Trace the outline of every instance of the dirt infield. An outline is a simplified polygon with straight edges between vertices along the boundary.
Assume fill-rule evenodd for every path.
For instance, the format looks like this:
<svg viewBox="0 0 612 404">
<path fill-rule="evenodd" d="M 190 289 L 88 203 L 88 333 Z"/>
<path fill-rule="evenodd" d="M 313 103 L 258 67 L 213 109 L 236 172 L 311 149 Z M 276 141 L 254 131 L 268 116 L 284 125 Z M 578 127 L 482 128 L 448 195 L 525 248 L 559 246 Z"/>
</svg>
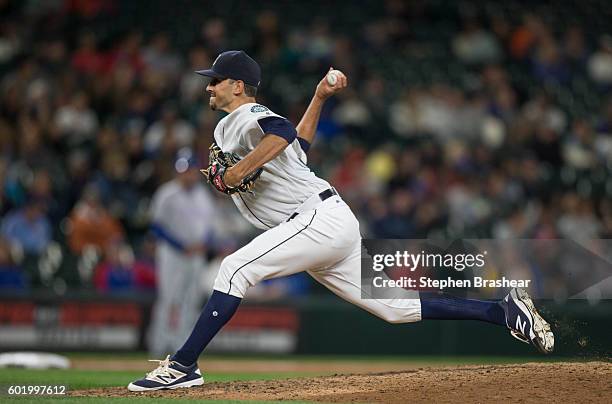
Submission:
<svg viewBox="0 0 612 404">
<path fill-rule="evenodd" d="M 118 397 L 133 396 L 205 399 L 246 400 L 299 400 L 340 403 L 347 402 L 376 403 L 433 402 L 439 403 L 512 401 L 517 402 L 601 402 L 612 402 L 612 362 L 592 362 L 580 363 L 564 362 L 560 363 L 532 363 L 513 365 L 466 366 L 429 368 L 419 368 L 396 372 L 323 376 L 312 378 L 299 378 L 279 380 L 220 383 L 207 383 L 202 387 L 183 390 L 165 391 L 146 393 L 130 393 L 124 388 L 113 388 L 73 391 L 72 396 L 105 396 Z"/>
</svg>

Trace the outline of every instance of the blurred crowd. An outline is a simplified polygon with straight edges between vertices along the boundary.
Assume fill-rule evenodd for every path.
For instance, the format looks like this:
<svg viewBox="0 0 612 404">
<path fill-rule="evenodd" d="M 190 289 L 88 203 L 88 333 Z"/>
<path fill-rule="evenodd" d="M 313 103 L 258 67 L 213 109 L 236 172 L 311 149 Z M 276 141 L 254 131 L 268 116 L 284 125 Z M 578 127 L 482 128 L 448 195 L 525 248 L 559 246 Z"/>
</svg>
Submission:
<svg viewBox="0 0 612 404">
<path fill-rule="evenodd" d="M 343 2 L 334 16 L 327 15 L 325 2 L 313 2 L 311 18 L 305 18 L 301 3 L 285 2 L 243 3 L 244 7 L 184 1 L 168 12 L 166 2 L 134 2 L 70 0 L 41 2 L 1 0 L 0 13 L 0 286 L 21 289 L 51 286 L 58 294 L 74 288 L 92 287 L 98 290 L 155 290 L 154 242 L 149 233 L 150 198 L 158 187 L 175 176 L 174 159 L 179 148 L 190 147 L 205 166 L 214 127 L 221 115 L 208 109 L 204 80 L 192 71 L 208 67 L 221 50 L 243 48 L 261 63 L 264 76 L 258 100 L 297 124 L 318 81 L 331 65 L 347 73 L 350 88 L 326 103 L 308 165 L 336 187 L 358 215 L 366 238 L 470 237 L 475 238 L 571 238 L 581 240 L 612 237 L 612 49 L 609 6 L 597 1 L 568 2 L 555 8 L 519 2 L 364 1 L 362 9 Z M 209 251 L 210 259 L 242 244 L 254 235 L 227 197 L 214 195 L 224 218 L 217 228 L 223 243 Z"/>
</svg>

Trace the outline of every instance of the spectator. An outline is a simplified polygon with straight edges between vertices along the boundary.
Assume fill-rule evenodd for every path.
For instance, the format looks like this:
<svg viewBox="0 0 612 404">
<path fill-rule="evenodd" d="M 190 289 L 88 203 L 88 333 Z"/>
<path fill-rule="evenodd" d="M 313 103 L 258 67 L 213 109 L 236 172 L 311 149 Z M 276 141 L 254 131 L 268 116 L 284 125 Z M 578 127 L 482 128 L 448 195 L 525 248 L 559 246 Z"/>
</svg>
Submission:
<svg viewBox="0 0 612 404">
<path fill-rule="evenodd" d="M 569 138 L 565 142 L 563 149 L 564 160 L 567 166 L 580 170 L 585 170 L 595 166 L 596 162 L 596 156 L 594 148 L 594 143 L 595 139 L 591 125 L 586 120 L 578 120 L 574 122 L 572 132 Z"/>
<path fill-rule="evenodd" d="M 557 222 L 557 226 L 559 230 L 560 235 L 564 238 L 582 241 L 596 239 L 600 238 L 600 233 L 602 230 L 602 224 L 596 219 L 593 205 L 590 201 L 579 197 L 577 194 L 571 193 L 564 196 L 562 203 L 563 212 Z"/>
<path fill-rule="evenodd" d="M 7 168 L 8 164 L 8 159 L 4 158 L 0 155 L 0 217 L 4 217 L 4 214 L 10 209 L 9 202 L 5 194 L 5 190 L 6 184 L 5 186 Z"/>
<path fill-rule="evenodd" d="M 430 90 L 426 92 L 420 102 L 421 121 L 425 133 L 429 133 L 435 135 L 441 142 L 452 137 L 456 134 L 457 120 L 459 117 L 462 100 L 454 89 L 444 85 L 434 85 Z"/>
<path fill-rule="evenodd" d="M 104 73 L 109 73 L 126 67 L 131 74 L 141 73 L 145 66 L 143 61 L 140 47 L 142 40 L 142 34 L 137 30 L 128 33 L 120 42 L 106 57 Z"/>
<path fill-rule="evenodd" d="M 449 217 L 449 226 L 455 231 L 462 233 L 469 229 L 474 228 L 485 221 L 489 216 L 492 208 L 490 202 L 484 197 L 479 194 L 476 180 L 471 181 L 459 181 L 450 186 L 446 194 L 446 201 L 448 205 Z"/>
<path fill-rule="evenodd" d="M 173 81 L 178 77 L 181 66 L 181 60 L 174 52 L 171 46 L 170 40 L 167 33 L 162 32 L 154 35 L 151 39 L 149 45 L 143 49 L 142 56 L 143 61 L 146 67 L 162 74 L 164 79 Z"/>
<path fill-rule="evenodd" d="M 100 73 L 103 67 L 104 60 L 102 53 L 97 50 L 97 40 L 95 34 L 89 30 L 80 35 L 78 47 L 72 56 L 71 63 L 72 67 L 78 72 L 92 77 Z"/>
<path fill-rule="evenodd" d="M 535 56 L 532 60 L 532 64 L 533 74 L 536 79 L 544 81 L 546 83 L 555 83 L 564 84 L 568 82 L 570 78 L 570 73 L 569 68 L 562 55 L 556 42 L 553 37 L 547 35 L 540 40 L 538 48 L 536 49 Z"/>
<path fill-rule="evenodd" d="M 137 212 L 139 196 L 131 180 L 129 162 L 127 156 L 123 150 L 116 149 L 110 150 L 103 156 L 101 164 L 102 168 L 98 173 L 94 175 L 93 184 L 99 189 L 103 205 L 107 207 L 110 213 L 116 218 L 131 222 Z"/>
<path fill-rule="evenodd" d="M 478 64 L 493 63 L 499 61 L 501 54 L 501 49 L 495 37 L 489 32 L 482 28 L 478 22 L 474 19 L 470 19 L 465 22 L 463 31 L 458 34 L 453 40 L 452 46 L 455 54 L 463 63 L 470 64 Z"/>
<path fill-rule="evenodd" d="M 600 47 L 590 58 L 588 62 L 588 67 L 590 76 L 594 81 L 603 86 L 607 86 L 608 87 L 612 85 L 612 36 L 607 35 L 600 38 Z"/>
<path fill-rule="evenodd" d="M 270 10 L 263 10 L 256 16 L 256 32 L 254 36 L 252 46 L 260 56 L 263 63 L 267 63 L 275 60 L 278 56 L 282 40 L 282 36 L 280 31 L 278 14 L 274 11 Z"/>
<path fill-rule="evenodd" d="M 155 265 L 156 244 L 155 239 L 152 235 L 145 236 L 136 252 L 134 266 L 137 284 L 141 289 L 154 290 L 157 288 L 157 279 Z"/>
<path fill-rule="evenodd" d="M 360 148 L 354 148 L 348 150 L 340 165 L 338 165 L 332 177 L 332 181 L 339 190 L 344 193 L 353 193 L 363 189 L 363 176 L 358 174 L 363 171 L 362 167 L 363 167 L 365 155 L 365 151 Z"/>
<path fill-rule="evenodd" d="M 64 139 L 70 147 L 80 146 L 86 142 L 91 142 L 94 135 L 98 127 L 98 120 L 94 111 L 90 109 L 88 96 L 83 92 L 79 92 L 73 96 L 69 104 L 58 109 L 54 119 L 55 123 L 55 127 L 58 132 L 60 137 Z"/>
<path fill-rule="evenodd" d="M 88 154 L 81 150 L 73 150 L 67 157 L 67 173 L 69 185 L 62 196 L 62 199 L 66 207 L 65 211 L 68 212 L 72 206 L 76 204 L 82 194 L 85 187 L 90 180 L 91 170 L 91 163 Z"/>
<path fill-rule="evenodd" d="M 227 49 L 226 27 L 223 19 L 219 18 L 212 18 L 205 22 L 201 29 L 201 41 L 206 44 L 211 54 L 218 54 Z"/>
<path fill-rule="evenodd" d="M 10 201 L 16 206 L 22 204 L 35 172 L 40 171 L 45 171 L 54 183 L 53 185 L 58 189 L 64 189 L 66 184 L 64 167 L 61 164 L 61 160 L 55 152 L 45 143 L 46 139 L 42 135 L 42 126 L 36 121 L 25 118 L 21 120 L 20 132 L 18 140 L 18 150 L 17 154 L 11 163 L 6 174 L 5 190 Z"/>
<path fill-rule="evenodd" d="M 603 218 L 602 223 L 603 227 L 602 234 L 602 238 L 608 239 L 612 239 L 612 203 L 609 198 L 606 200 L 602 200 L 600 204 L 600 209 Z"/>
<path fill-rule="evenodd" d="M 488 109 L 491 116 L 500 120 L 506 126 L 510 125 L 515 119 L 518 113 L 517 106 L 517 95 L 514 89 L 506 83 L 503 83 L 493 89 L 493 96 L 488 105 Z"/>
<path fill-rule="evenodd" d="M 60 38 L 51 37 L 53 38 L 43 38 L 40 50 L 39 51 L 38 60 L 42 67 L 47 71 L 57 74 L 61 72 L 67 67 L 68 57 L 68 51 L 66 43 Z"/>
<path fill-rule="evenodd" d="M 417 89 L 411 89 L 403 92 L 401 96 L 396 101 L 392 103 L 389 109 L 389 116 L 391 129 L 398 135 L 405 137 L 418 134 L 422 130 L 421 117 L 421 113 L 419 109 L 419 94 Z"/>
<path fill-rule="evenodd" d="M 611 96 L 603 106 L 601 113 L 601 115 L 598 119 L 596 129 L 597 133 L 601 134 L 605 136 L 609 136 L 612 135 L 612 98 Z"/>
<path fill-rule="evenodd" d="M 26 277 L 19 266 L 14 261 L 12 250 L 10 242 L 2 237 L 0 237 L 0 290 L 4 289 L 19 290 L 26 289 L 27 285 Z"/>
<path fill-rule="evenodd" d="M 526 119 L 533 127 L 539 126 L 553 131 L 557 133 L 561 133 L 566 130 L 567 120 L 566 114 L 557 105 L 553 104 L 550 97 L 546 93 L 541 93 L 524 104 L 521 114 L 522 118 Z"/>
<path fill-rule="evenodd" d="M 16 22 L 4 20 L 0 28 L 0 64 L 6 64 L 12 60 L 22 49 L 23 44 L 18 31 L 18 25 Z"/>
<path fill-rule="evenodd" d="M 306 47 L 307 57 L 319 62 L 325 62 L 330 60 L 333 47 L 329 25 L 324 19 L 315 19 L 310 28 L 309 36 L 309 40 Z"/>
<path fill-rule="evenodd" d="M 80 254 L 86 246 L 91 246 L 95 247 L 100 251 L 104 251 L 107 246 L 111 243 L 123 239 L 124 232 L 120 222 L 115 219 L 101 203 L 100 191 L 94 185 L 89 185 L 83 192 L 81 199 L 75 206 L 70 215 L 70 228 L 68 236 L 68 243 L 73 253 Z"/>
<path fill-rule="evenodd" d="M 371 114 L 367 106 L 359 96 L 354 92 L 347 90 L 340 105 L 336 109 L 333 116 L 336 121 L 344 127 L 360 131 L 364 131 L 366 126 L 368 125 L 371 119 Z"/>
<path fill-rule="evenodd" d="M 59 224 L 67 212 L 67 209 L 62 199 L 55 196 L 53 180 L 49 172 L 44 169 L 38 169 L 33 171 L 27 185 L 26 191 L 30 196 L 31 198 L 40 200 L 44 202 L 46 215 L 54 227 Z M 63 183 L 59 183 L 57 188 L 63 187 Z"/>
<path fill-rule="evenodd" d="M 173 156 L 179 148 L 191 146 L 194 138 L 194 129 L 192 125 L 178 117 L 178 107 L 173 103 L 169 102 L 164 105 L 161 114 L 161 119 L 150 126 L 145 135 L 144 142 L 144 147 L 147 153 L 154 156 L 160 154 L 168 156 Z"/>
<path fill-rule="evenodd" d="M 40 199 L 32 198 L 28 198 L 25 207 L 11 211 L 7 215 L 2 221 L 1 232 L 4 237 L 10 241 L 18 244 L 21 249 L 27 254 L 36 255 L 41 255 L 51 241 L 51 225 L 45 213 L 45 201 Z"/>
<path fill-rule="evenodd" d="M 415 228 L 411 217 L 414 206 L 414 197 L 409 191 L 397 189 L 391 196 L 390 206 L 387 212 L 382 215 L 375 223 L 374 226 L 376 233 L 376 237 L 385 238 L 410 238 L 414 236 Z"/>
<path fill-rule="evenodd" d="M 533 231 L 534 223 L 537 217 L 534 206 L 528 207 L 521 207 L 512 211 L 505 220 L 499 221 L 493 230 L 493 237 L 497 239 L 507 240 L 522 239 L 530 238 Z"/>
<path fill-rule="evenodd" d="M 546 35 L 548 31 L 540 17 L 530 12 L 526 12 L 523 17 L 523 21 L 522 25 L 515 29 L 511 36 L 510 43 L 510 54 L 517 59 L 523 59 L 527 57 L 535 45 L 543 35 Z"/>
<path fill-rule="evenodd" d="M 105 250 L 105 259 L 97 265 L 94 271 L 94 284 L 98 292 L 105 293 L 112 293 L 131 292 L 135 290 L 154 292 L 154 271 L 152 267 L 141 262 L 135 260 L 133 251 L 130 246 L 122 242 L 112 242 Z"/>
<path fill-rule="evenodd" d="M 189 67 L 187 71 L 185 71 L 181 78 L 180 83 L 181 104 L 186 106 L 192 104 L 200 102 L 203 91 L 202 81 L 201 76 L 193 73 L 195 71 L 201 68 L 201 66 L 207 66 L 211 65 L 209 56 L 205 48 L 200 46 L 196 46 L 189 51 Z"/>
<path fill-rule="evenodd" d="M 564 35 L 563 52 L 565 57 L 571 64 L 574 70 L 583 72 L 588 59 L 589 55 L 583 29 L 579 26 L 571 26 Z"/>
</svg>

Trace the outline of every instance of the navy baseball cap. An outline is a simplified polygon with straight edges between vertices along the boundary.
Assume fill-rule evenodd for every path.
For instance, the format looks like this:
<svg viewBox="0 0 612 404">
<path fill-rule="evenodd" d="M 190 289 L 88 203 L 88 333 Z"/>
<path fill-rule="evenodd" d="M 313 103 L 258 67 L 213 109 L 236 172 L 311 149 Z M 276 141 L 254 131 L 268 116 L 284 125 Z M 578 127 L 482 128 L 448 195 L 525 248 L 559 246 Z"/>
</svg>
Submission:
<svg viewBox="0 0 612 404">
<path fill-rule="evenodd" d="M 241 80 L 247 84 L 255 87 L 259 86 L 261 79 L 261 69 L 257 62 L 249 56 L 243 51 L 230 50 L 219 54 L 210 69 L 196 71 L 197 74 L 218 79 L 226 79 Z"/>
</svg>

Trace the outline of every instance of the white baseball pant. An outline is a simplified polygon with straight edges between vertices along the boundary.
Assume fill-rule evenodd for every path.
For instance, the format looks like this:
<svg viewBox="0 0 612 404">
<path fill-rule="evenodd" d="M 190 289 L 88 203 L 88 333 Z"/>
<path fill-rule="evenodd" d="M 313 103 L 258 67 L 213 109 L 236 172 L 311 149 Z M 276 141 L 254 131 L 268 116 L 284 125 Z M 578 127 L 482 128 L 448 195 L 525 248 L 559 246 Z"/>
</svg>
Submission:
<svg viewBox="0 0 612 404">
<path fill-rule="evenodd" d="M 421 320 L 421 308 L 419 299 L 362 299 L 360 281 L 361 267 L 361 239 L 358 221 L 348 206 L 337 194 L 300 213 L 296 217 L 265 232 L 240 249 L 223 260 L 214 284 L 215 290 L 241 298 L 245 296 L 248 288 L 263 280 L 290 275 L 298 272 L 307 271 L 310 275 L 337 295 L 346 300 L 391 323 L 415 322 Z"/>
<path fill-rule="evenodd" d="M 205 260 L 199 256 L 188 256 L 173 249 L 159 242 L 156 253 L 157 279 L 158 290 L 148 337 L 148 344 L 150 353 L 159 356 L 174 351 L 180 347 L 188 336 L 199 314 L 204 292 L 201 286 L 202 273 L 206 268 Z"/>
</svg>

